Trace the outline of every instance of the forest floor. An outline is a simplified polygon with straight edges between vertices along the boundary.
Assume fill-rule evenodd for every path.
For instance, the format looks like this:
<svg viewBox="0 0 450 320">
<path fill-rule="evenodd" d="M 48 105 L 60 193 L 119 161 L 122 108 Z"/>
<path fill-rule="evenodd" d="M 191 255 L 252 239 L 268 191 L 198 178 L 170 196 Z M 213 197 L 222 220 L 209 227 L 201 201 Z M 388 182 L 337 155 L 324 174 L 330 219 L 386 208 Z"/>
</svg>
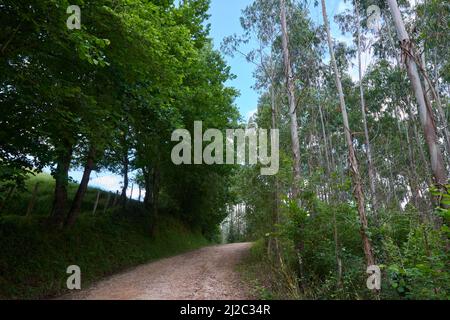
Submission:
<svg viewBox="0 0 450 320">
<path fill-rule="evenodd" d="M 209 246 L 183 254 L 139 266 L 96 283 L 89 288 L 72 294 L 65 295 L 60 299 L 89 299 L 150 300 L 156 299 L 167 300 L 214 300 L 251 299 L 248 288 L 242 281 L 236 267 L 249 252 L 252 243 L 236 243 L 232 244 Z"/>
</svg>

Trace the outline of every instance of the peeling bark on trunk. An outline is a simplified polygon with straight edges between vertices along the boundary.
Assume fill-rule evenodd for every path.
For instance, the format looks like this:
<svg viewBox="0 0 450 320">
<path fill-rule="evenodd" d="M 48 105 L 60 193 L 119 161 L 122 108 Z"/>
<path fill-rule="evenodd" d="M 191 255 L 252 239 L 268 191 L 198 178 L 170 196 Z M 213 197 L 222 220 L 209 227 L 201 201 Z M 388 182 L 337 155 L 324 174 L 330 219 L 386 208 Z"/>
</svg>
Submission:
<svg viewBox="0 0 450 320">
<path fill-rule="evenodd" d="M 436 89 L 432 82 L 430 77 L 426 69 L 426 61 L 424 48 L 422 48 L 422 53 L 420 63 L 421 61 L 420 69 L 422 74 L 424 78 L 425 96 L 427 104 L 431 105 L 431 101 L 434 100 L 436 107 L 438 118 L 441 124 L 442 128 L 442 133 L 444 137 L 445 142 L 445 147 L 448 153 L 450 153 L 450 134 L 448 130 L 449 126 L 445 113 L 442 107 L 442 102 L 441 102 L 439 94 Z"/>
<path fill-rule="evenodd" d="M 438 187 L 447 184 L 447 175 L 443 160 L 443 157 L 437 139 L 436 128 L 433 115 L 431 111 L 431 106 L 427 102 L 426 93 L 425 93 L 419 76 L 418 67 L 414 58 L 416 55 L 413 45 L 405 28 L 403 20 L 396 0 L 388 0 L 388 2 L 397 32 L 405 62 L 407 67 L 407 71 L 418 106 L 420 121 L 423 129 L 431 160 L 431 168 L 434 178 L 434 182 Z"/>
<path fill-rule="evenodd" d="M 334 70 L 337 89 L 338 90 L 340 103 L 344 126 L 344 133 L 348 148 L 350 169 L 352 176 L 355 200 L 356 200 L 361 226 L 360 231 L 367 265 L 369 266 L 374 264 L 375 260 L 373 255 L 371 242 L 367 234 L 368 224 L 365 209 L 364 197 L 358 163 L 353 145 L 352 136 L 350 131 L 348 118 L 341 81 L 335 58 L 333 46 L 331 38 L 330 29 L 326 9 L 325 0 L 322 0 L 322 8 L 323 18 L 327 35 L 328 43 L 332 66 Z"/>
</svg>

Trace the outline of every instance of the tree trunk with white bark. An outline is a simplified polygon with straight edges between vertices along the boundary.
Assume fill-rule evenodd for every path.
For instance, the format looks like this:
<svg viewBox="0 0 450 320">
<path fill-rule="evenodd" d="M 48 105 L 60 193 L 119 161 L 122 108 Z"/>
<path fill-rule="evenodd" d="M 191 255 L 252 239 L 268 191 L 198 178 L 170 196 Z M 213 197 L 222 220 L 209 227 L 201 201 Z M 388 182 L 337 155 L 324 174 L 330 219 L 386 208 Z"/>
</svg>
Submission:
<svg viewBox="0 0 450 320">
<path fill-rule="evenodd" d="M 292 199 L 297 200 L 299 192 L 300 176 L 300 152 L 298 132 L 298 128 L 296 106 L 295 89 L 291 65 L 288 44 L 289 42 L 287 28 L 286 17 L 285 0 L 280 0 L 280 15 L 282 34 L 282 43 L 284 63 L 284 69 L 285 73 L 289 104 L 290 124 L 291 142 L 293 158 L 293 177 L 294 175 L 292 190 Z"/>
<path fill-rule="evenodd" d="M 368 130 L 366 112 L 365 107 L 364 90 L 362 80 L 363 77 L 362 72 L 361 45 L 361 33 L 359 9 L 356 1 L 355 4 L 355 9 L 357 20 L 357 36 L 358 58 L 359 88 L 360 86 L 360 100 L 363 122 L 365 139 L 366 151 L 368 163 L 369 185 L 370 185 L 371 195 L 372 208 L 376 218 L 378 208 L 378 204 L 376 190 L 375 172 L 375 168 L 373 162 L 370 140 Z"/>
<path fill-rule="evenodd" d="M 364 197 L 358 163 L 353 145 L 352 136 L 350 130 L 343 90 L 338 68 L 335 58 L 333 46 L 331 38 L 330 29 L 326 9 L 325 0 L 322 0 L 322 10 L 324 23 L 326 30 L 328 43 L 332 66 L 334 70 L 337 89 L 338 91 L 344 126 L 344 133 L 348 148 L 350 169 L 352 176 L 355 199 L 357 203 L 359 218 L 361 225 L 360 232 L 367 265 L 369 266 L 375 264 L 375 260 L 373 255 L 371 242 L 367 234 L 368 228 L 368 223 L 366 214 Z"/>
<path fill-rule="evenodd" d="M 407 32 L 396 0 L 388 0 L 389 6 L 397 32 L 405 62 L 407 67 L 407 72 L 417 101 L 420 120 L 424 133 L 430 156 L 431 164 L 431 168 L 434 178 L 434 182 L 437 186 L 441 186 L 447 184 L 448 180 L 441 150 L 437 140 L 436 128 L 433 114 L 425 96 L 425 93 L 421 82 L 415 57 L 417 57 L 412 43 Z"/>
</svg>

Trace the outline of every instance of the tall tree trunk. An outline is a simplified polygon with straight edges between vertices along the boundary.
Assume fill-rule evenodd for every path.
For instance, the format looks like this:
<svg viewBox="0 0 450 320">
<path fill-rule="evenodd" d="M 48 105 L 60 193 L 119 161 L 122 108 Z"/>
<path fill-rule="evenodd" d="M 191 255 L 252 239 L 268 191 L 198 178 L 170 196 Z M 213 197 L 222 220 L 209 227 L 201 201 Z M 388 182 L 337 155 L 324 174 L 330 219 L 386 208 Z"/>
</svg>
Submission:
<svg viewBox="0 0 450 320">
<path fill-rule="evenodd" d="M 327 166 L 327 174 L 330 175 L 331 171 L 331 166 L 329 153 L 328 140 L 326 132 L 324 117 L 322 108 L 320 100 L 318 104 L 318 105 L 320 117 L 322 133 L 324 144 L 325 150 L 325 154 Z"/>
<path fill-rule="evenodd" d="M 396 0 L 388 0 L 388 2 L 397 32 L 405 62 L 407 67 L 407 72 L 417 101 L 420 120 L 424 132 L 425 138 L 429 151 L 431 163 L 431 168 L 434 178 L 434 182 L 437 186 L 441 186 L 447 184 L 447 175 L 443 160 L 442 153 L 438 144 L 435 124 L 433 114 L 430 107 L 427 103 L 425 95 L 419 75 L 416 62 L 413 57 L 417 57 L 413 45 L 405 28 L 403 20 Z"/>
<path fill-rule="evenodd" d="M 415 207 L 420 211 L 419 204 L 419 189 L 417 175 L 416 162 L 413 151 L 409 131 L 409 126 L 407 121 L 404 125 L 406 140 L 408 149 L 409 169 L 409 178 L 412 196 Z M 399 132 L 401 132 L 400 122 L 398 122 Z"/>
<path fill-rule="evenodd" d="M 300 147 L 298 133 L 298 129 L 296 105 L 295 90 L 293 75 L 291 65 L 289 50 L 289 39 L 287 27 L 285 2 L 284 0 L 280 0 L 280 15 L 282 34 L 282 46 L 284 66 L 289 105 L 290 123 L 291 146 L 293 157 L 293 173 L 292 194 L 292 198 L 297 204 L 299 200 L 300 180 Z M 303 260 L 302 255 L 304 248 L 303 240 L 300 240 L 296 249 L 299 262 L 300 276 L 301 280 L 300 281 L 301 287 L 303 287 Z"/>
<path fill-rule="evenodd" d="M 394 166 L 394 162 L 392 160 L 392 162 L 388 164 L 389 178 L 389 183 L 391 186 L 391 192 L 393 196 L 394 200 L 394 202 L 397 208 L 395 208 L 401 210 L 401 206 L 399 198 L 397 194 L 396 182 L 396 178 L 393 173 L 392 168 Z"/>
<path fill-rule="evenodd" d="M 330 158 L 333 170 L 339 171 L 337 166 L 336 161 L 333 150 L 334 152 L 333 137 L 330 133 L 329 140 Z"/>
<path fill-rule="evenodd" d="M 333 234 L 335 246 L 336 271 L 337 273 L 337 287 L 340 288 L 342 287 L 342 272 L 343 268 L 341 256 L 340 252 L 339 237 L 335 210 L 333 210 Z M 319 98 L 318 104 L 322 133 L 325 149 L 325 154 L 327 166 L 327 175 L 329 180 L 331 176 L 331 165 L 329 157 L 328 144 L 328 140 L 326 132 L 324 114 L 323 116 L 322 104 Z M 327 196 L 326 200 L 327 204 L 330 201 Z M 318 87 L 320 91 L 320 82 Z"/>
<path fill-rule="evenodd" d="M 123 177 L 123 185 L 121 195 L 121 202 L 124 209 L 127 201 L 127 197 L 126 193 L 128 188 L 129 182 L 128 171 L 129 173 L 129 162 L 128 153 L 128 149 L 127 146 L 123 156 L 122 168 L 123 172 L 122 171 Z"/>
<path fill-rule="evenodd" d="M 53 202 L 51 215 L 49 221 L 53 225 L 57 227 L 62 227 L 63 225 L 66 212 L 67 200 L 68 197 L 67 192 L 69 174 L 68 174 L 73 151 L 71 143 L 65 143 L 64 149 L 58 156 L 57 162 L 57 166 L 56 170 L 54 174 L 55 181 L 54 198 Z"/>
<path fill-rule="evenodd" d="M 417 145 L 421 161 L 424 168 L 426 168 L 430 167 L 430 163 L 425 154 L 425 152 L 423 148 L 423 144 L 417 127 L 417 120 L 410 107 L 409 109 L 408 107 L 408 113 L 411 120 L 411 126 L 413 130 L 413 135 Z M 428 185 L 431 186 L 433 181 L 429 170 L 426 170 L 426 175 L 425 177 Z"/>
<path fill-rule="evenodd" d="M 337 273 L 337 284 L 338 288 L 342 288 L 342 274 L 343 268 L 342 261 L 340 253 L 340 249 L 338 231 L 336 216 L 336 210 L 333 209 L 333 233 L 335 245 L 335 253 Z"/>
<path fill-rule="evenodd" d="M 397 65 L 397 67 L 401 69 L 402 68 L 401 59 L 401 54 L 398 54 L 396 45 L 394 41 L 394 38 L 392 34 L 391 25 L 391 20 L 389 19 L 387 10 L 386 9 L 383 13 L 387 20 L 387 36 L 391 47 L 394 53 Z"/>
<path fill-rule="evenodd" d="M 152 169 L 147 167 L 143 170 L 145 188 L 144 205 L 144 206 L 146 210 L 151 210 L 152 208 L 152 181 Z"/>
<path fill-rule="evenodd" d="M 369 182 L 371 193 L 371 197 L 372 207 L 375 217 L 377 217 L 378 205 L 376 189 L 375 172 L 375 168 L 373 162 L 372 156 L 371 145 L 368 130 L 367 122 L 365 101 L 364 96 L 363 79 L 362 70 L 361 47 L 361 34 L 360 19 L 359 12 L 358 1 L 355 1 L 355 9 L 357 20 L 357 36 L 358 58 L 359 87 L 360 89 L 360 99 L 361 109 L 363 121 L 365 140 L 367 158 L 368 162 L 368 170 Z"/>
<path fill-rule="evenodd" d="M 76 193 L 66 220 L 65 225 L 67 227 L 73 226 L 80 212 L 83 199 L 85 195 L 88 185 L 91 173 L 94 167 L 96 150 L 95 146 L 91 145 L 89 148 L 82 178 L 79 186 Z"/>
<path fill-rule="evenodd" d="M 278 222 L 279 218 L 279 199 L 278 201 L 279 184 L 278 177 L 275 173 L 274 178 L 274 183 L 273 202 L 274 200 L 273 207 L 273 223 L 274 227 Z M 275 93 L 274 82 L 272 79 L 271 83 L 272 82 L 270 91 L 271 97 L 271 125 L 272 129 L 276 129 L 277 127 L 277 115 L 275 97 Z"/>
<path fill-rule="evenodd" d="M 153 169 L 152 180 L 153 197 L 152 202 L 152 213 L 155 218 L 156 219 L 158 215 L 159 195 L 160 183 L 160 173 L 159 169 L 156 165 Z"/>
<path fill-rule="evenodd" d="M 282 34 L 282 42 L 284 66 L 285 75 L 288 94 L 290 121 L 291 144 L 293 159 L 293 175 L 292 198 L 296 201 L 298 200 L 300 179 L 300 150 L 298 132 L 297 114 L 296 107 L 295 89 L 290 59 L 288 44 L 289 44 L 289 40 L 287 28 L 285 2 L 284 0 L 280 0 L 280 14 Z"/>
<path fill-rule="evenodd" d="M 158 224 L 159 217 L 158 214 L 159 199 L 160 177 L 160 173 L 159 168 L 155 165 L 149 172 L 149 178 L 147 182 L 151 184 L 151 201 L 148 197 L 146 207 L 151 211 L 150 218 L 150 236 L 154 236 L 156 228 Z"/>
<path fill-rule="evenodd" d="M 340 103 L 344 126 L 344 133 L 348 147 L 350 168 L 352 175 L 354 194 L 357 204 L 361 227 L 360 231 L 367 265 L 369 266 L 374 264 L 375 260 L 373 255 L 371 242 L 367 234 L 368 224 L 365 209 L 364 197 L 358 163 L 353 145 L 352 136 L 350 131 L 348 118 L 341 81 L 335 58 L 326 9 L 325 0 L 322 0 L 322 8 L 323 18 L 326 30 L 331 62 L 334 70 L 336 81 L 337 91 L 338 89 Z"/>
<path fill-rule="evenodd" d="M 442 128 L 442 132 L 444 137 L 445 142 L 445 147 L 448 153 L 450 153 L 450 134 L 448 129 L 449 125 L 444 111 L 442 105 L 438 91 L 436 90 L 436 86 L 432 83 L 431 79 L 427 71 L 426 67 L 425 48 L 422 48 L 421 61 L 420 69 L 424 79 L 425 96 L 426 100 L 428 99 L 427 103 L 430 104 L 434 100 L 436 107 L 438 118 L 441 124 Z"/>
</svg>

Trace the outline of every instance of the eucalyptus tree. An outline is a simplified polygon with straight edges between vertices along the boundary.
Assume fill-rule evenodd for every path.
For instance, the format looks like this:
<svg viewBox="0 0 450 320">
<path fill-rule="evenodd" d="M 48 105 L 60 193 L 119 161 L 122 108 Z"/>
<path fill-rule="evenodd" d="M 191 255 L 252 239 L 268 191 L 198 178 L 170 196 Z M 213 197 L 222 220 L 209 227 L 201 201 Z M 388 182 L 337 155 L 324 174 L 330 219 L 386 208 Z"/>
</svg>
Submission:
<svg viewBox="0 0 450 320">
<path fill-rule="evenodd" d="M 291 145 L 293 160 L 293 171 L 292 194 L 292 199 L 297 202 L 298 198 L 301 180 L 300 163 L 300 148 L 298 132 L 297 107 L 297 102 L 295 94 L 294 76 L 292 71 L 291 58 L 289 52 L 289 38 L 286 17 L 286 8 L 284 0 L 280 0 L 280 17 L 283 59 L 284 63 L 284 67 L 286 86 L 288 97 L 290 120 Z"/>
<path fill-rule="evenodd" d="M 417 4 L 414 9 L 415 17 L 415 32 L 414 37 L 420 50 L 420 59 L 417 59 L 419 63 L 419 70 L 423 79 L 424 88 L 429 98 L 430 102 L 434 102 L 436 109 L 438 131 L 442 133 L 447 153 L 450 154 L 450 139 L 448 113 L 444 112 L 447 106 L 449 90 L 448 85 L 449 80 L 446 74 L 448 74 L 449 66 L 448 59 L 437 58 L 440 57 L 445 57 L 447 52 L 442 50 L 450 45 L 449 31 L 450 28 L 447 22 L 450 17 L 450 7 L 443 1 L 424 1 Z"/>
<path fill-rule="evenodd" d="M 269 107 L 271 116 L 270 123 L 265 123 L 258 122 L 261 128 L 270 127 L 276 130 L 280 125 L 278 122 L 278 115 L 280 107 L 278 100 L 280 76 L 275 42 L 279 35 L 279 19 L 277 2 L 265 0 L 256 0 L 244 9 L 240 20 L 243 31 L 243 35 L 233 35 L 225 38 L 222 44 L 222 50 L 228 54 L 233 55 L 237 52 L 244 56 L 246 60 L 254 64 L 256 67 L 254 74 L 256 81 L 254 88 L 261 90 L 269 90 L 270 104 L 263 107 Z M 280 218 L 279 208 L 280 204 L 280 182 L 277 174 L 266 180 L 274 188 L 271 196 L 273 200 L 271 207 L 270 219 L 272 224 L 271 228 L 275 233 L 275 226 L 278 222 Z M 242 52 L 241 46 L 251 41 L 257 41 L 256 48 L 248 52 Z M 258 118 L 263 110 L 261 110 L 262 104 L 258 102 Z M 278 247 L 277 239 L 275 238 L 275 245 Z"/>
<path fill-rule="evenodd" d="M 440 189 L 448 183 L 448 178 L 447 173 L 443 159 L 441 148 L 437 139 L 436 126 L 430 103 L 425 91 L 419 75 L 417 59 L 418 57 L 416 50 L 407 32 L 396 0 L 388 0 L 388 2 L 397 33 L 405 63 L 406 63 L 408 75 L 418 105 L 418 109 L 421 123 L 429 153 L 431 165 L 431 169 L 434 177 L 434 182 Z"/>
<path fill-rule="evenodd" d="M 358 0 L 355 0 L 354 4 L 356 17 L 357 39 L 358 63 L 358 71 L 359 81 L 360 95 L 361 111 L 363 122 L 365 140 L 368 165 L 369 181 L 371 193 L 372 207 L 376 215 L 378 206 L 377 194 L 376 189 L 376 178 L 375 169 L 373 161 L 372 150 L 369 134 L 367 122 L 366 105 L 364 97 L 363 76 L 361 50 L 362 50 L 361 37 L 361 23 L 359 13 Z"/>
<path fill-rule="evenodd" d="M 361 227 L 361 235 L 367 266 L 374 265 L 375 261 L 373 254 L 371 241 L 368 236 L 368 225 L 366 213 L 365 203 L 358 163 L 355 151 L 353 144 L 352 133 L 350 130 L 345 100 L 340 76 L 335 57 L 326 8 L 325 0 L 322 0 L 322 11 L 325 28 L 327 35 L 329 50 L 331 61 L 334 71 L 337 89 L 338 90 L 340 105 L 344 127 L 344 132 L 349 154 L 349 160 L 352 176 L 355 199 L 356 199 Z"/>
</svg>

